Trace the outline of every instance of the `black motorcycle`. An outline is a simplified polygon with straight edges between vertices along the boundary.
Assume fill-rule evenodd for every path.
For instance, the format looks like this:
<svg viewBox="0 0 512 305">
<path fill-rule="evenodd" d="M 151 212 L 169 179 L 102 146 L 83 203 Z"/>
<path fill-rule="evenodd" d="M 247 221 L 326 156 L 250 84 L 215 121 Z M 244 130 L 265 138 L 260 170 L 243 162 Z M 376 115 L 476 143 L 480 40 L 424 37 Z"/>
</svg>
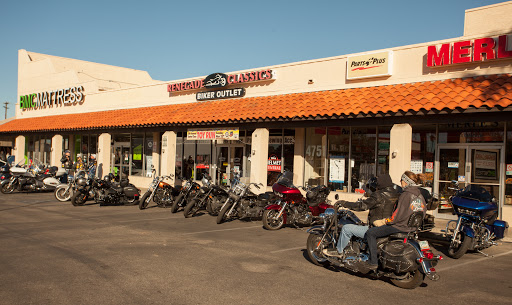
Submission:
<svg viewBox="0 0 512 305">
<path fill-rule="evenodd" d="M 152 171 L 153 179 L 148 189 L 142 197 L 139 203 L 139 209 L 141 210 L 146 209 L 152 199 L 156 203 L 158 207 L 170 207 L 174 202 L 174 197 L 179 194 L 179 190 L 176 189 L 164 180 L 171 179 L 175 176 L 174 175 L 162 176 L 156 176 L 156 171 L 153 167 Z"/>
<path fill-rule="evenodd" d="M 186 218 L 193 217 L 197 212 L 201 210 L 205 210 L 211 215 L 217 215 L 223 202 L 227 199 L 227 191 L 220 186 L 216 185 L 212 182 L 211 177 L 204 173 L 203 179 L 201 181 L 203 185 L 196 194 L 196 196 L 188 202 L 184 209 L 184 217 Z"/>
<path fill-rule="evenodd" d="M 192 177 L 187 180 L 184 180 L 185 182 L 182 186 L 179 194 L 174 201 L 173 206 L 172 204 L 171 211 L 172 213 L 176 213 L 180 208 L 184 208 L 190 200 L 194 198 L 196 194 L 199 190 L 200 189 L 200 185 L 194 181 Z"/>
<path fill-rule="evenodd" d="M 418 240 L 417 231 L 409 233 L 395 233 L 377 240 L 379 264 L 373 276 L 389 278 L 393 284 L 401 288 L 410 289 L 418 287 L 424 280 L 425 276 L 432 280 L 440 279 L 434 268 L 442 257 L 436 256 L 431 252 L 428 242 Z M 307 255 L 311 262 L 317 265 L 331 265 L 345 268 L 354 272 L 365 273 L 371 272 L 366 263 L 369 258 L 367 241 L 354 236 L 345 248 L 341 257 L 324 256 L 323 249 L 335 249 L 343 224 L 351 224 L 362 225 L 361 221 L 352 211 L 341 208 L 344 201 L 340 201 L 320 215 L 325 220 L 323 225 L 315 226 L 308 230 L 309 236 L 307 240 Z M 423 219 L 423 213 L 419 212 L 412 215 L 407 226 L 419 228 Z"/>
<path fill-rule="evenodd" d="M 76 181 L 77 188 L 75 193 L 71 199 L 72 205 L 77 206 L 84 205 L 89 198 L 94 198 L 95 202 L 100 204 L 100 206 L 107 205 L 130 205 L 137 204 L 140 197 L 140 190 L 136 188 L 133 184 L 130 184 L 128 179 L 121 179 L 120 183 L 115 183 L 112 174 L 105 176 L 103 180 L 95 178 L 78 178 Z"/>
<path fill-rule="evenodd" d="M 242 219 L 251 218 L 261 218 L 263 215 L 264 209 L 273 197 L 273 192 L 268 192 L 257 195 L 250 191 L 250 186 L 253 185 L 259 189 L 264 185 L 255 183 L 245 184 L 240 181 L 236 181 L 228 192 L 228 197 L 221 208 L 216 220 L 218 225 L 226 220 L 236 218 Z"/>
</svg>

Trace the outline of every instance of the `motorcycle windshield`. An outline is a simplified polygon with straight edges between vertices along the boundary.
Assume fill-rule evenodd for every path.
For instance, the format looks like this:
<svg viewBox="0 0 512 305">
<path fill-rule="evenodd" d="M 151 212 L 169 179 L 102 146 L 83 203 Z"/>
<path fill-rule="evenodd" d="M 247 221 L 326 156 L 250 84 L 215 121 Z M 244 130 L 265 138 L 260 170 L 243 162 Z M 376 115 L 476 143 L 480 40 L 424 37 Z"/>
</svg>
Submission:
<svg viewBox="0 0 512 305">
<path fill-rule="evenodd" d="M 293 173 L 288 171 L 283 172 L 285 173 L 280 174 L 280 175 L 276 183 L 277 183 L 286 187 L 290 188 L 294 187 L 293 182 Z"/>
<path fill-rule="evenodd" d="M 460 197 L 474 199 L 478 200 L 482 202 L 491 202 L 493 198 L 493 197 L 487 190 L 480 186 L 474 185 L 468 185 L 468 186 L 457 194 Z"/>
</svg>

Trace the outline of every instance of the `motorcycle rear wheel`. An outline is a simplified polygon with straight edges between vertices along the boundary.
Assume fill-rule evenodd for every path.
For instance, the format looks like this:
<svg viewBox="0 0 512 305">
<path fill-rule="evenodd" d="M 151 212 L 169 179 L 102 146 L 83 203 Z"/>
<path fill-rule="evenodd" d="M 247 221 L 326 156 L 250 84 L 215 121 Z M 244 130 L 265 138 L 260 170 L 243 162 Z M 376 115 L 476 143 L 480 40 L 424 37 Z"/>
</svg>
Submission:
<svg viewBox="0 0 512 305">
<path fill-rule="evenodd" d="M 419 269 L 418 269 L 414 271 L 414 274 L 405 279 L 396 279 L 390 278 L 391 282 L 396 286 L 400 288 L 407 289 L 412 289 L 416 288 L 423 283 L 425 276 Z"/>
<path fill-rule="evenodd" d="M 142 197 L 140 201 L 139 202 L 139 209 L 141 210 L 146 209 L 149 203 L 149 198 L 151 194 L 150 192 L 146 192 Z"/>
<path fill-rule="evenodd" d="M 184 194 L 180 193 L 174 202 L 171 208 L 171 213 L 176 213 L 178 210 L 182 200 L 184 200 Z"/>
<path fill-rule="evenodd" d="M 324 257 L 322 253 L 323 247 L 318 249 L 317 248 L 317 247 L 320 242 L 323 236 L 314 234 L 310 234 L 308 237 L 307 242 L 307 254 L 310 261 L 314 264 L 319 266 L 323 266 L 328 261 Z"/>
<path fill-rule="evenodd" d="M 6 194 L 10 194 L 14 192 L 15 190 L 15 186 L 13 185 L 12 184 L 9 188 L 9 183 L 6 183 L 2 185 L 0 191 L 2 192 L 0 193 Z"/>
<path fill-rule="evenodd" d="M 279 210 L 265 210 L 262 217 L 263 227 L 268 230 L 276 230 L 281 229 L 284 225 L 284 215 L 283 217 L 282 213 L 280 217 L 276 219 L 277 215 L 279 214 Z"/>
<path fill-rule="evenodd" d="M 448 255 L 452 258 L 457 259 L 463 256 L 468 250 L 471 244 L 473 239 L 465 234 L 461 232 L 459 232 L 456 237 L 454 242 L 451 243 L 448 250 Z M 459 240 L 462 239 L 461 241 Z"/>
<path fill-rule="evenodd" d="M 78 192 L 71 197 L 71 202 L 73 206 L 80 206 L 84 205 L 87 200 L 88 196 L 85 194 Z"/>
<path fill-rule="evenodd" d="M 61 202 L 65 202 L 70 200 L 73 194 L 73 193 L 71 190 L 71 188 L 66 192 L 67 185 L 63 187 L 57 187 L 54 193 L 56 199 Z"/>
<path fill-rule="evenodd" d="M 193 217 L 195 214 L 199 209 L 198 205 L 199 203 L 197 198 L 195 198 L 189 202 L 184 209 L 184 217 L 187 218 Z"/>
</svg>

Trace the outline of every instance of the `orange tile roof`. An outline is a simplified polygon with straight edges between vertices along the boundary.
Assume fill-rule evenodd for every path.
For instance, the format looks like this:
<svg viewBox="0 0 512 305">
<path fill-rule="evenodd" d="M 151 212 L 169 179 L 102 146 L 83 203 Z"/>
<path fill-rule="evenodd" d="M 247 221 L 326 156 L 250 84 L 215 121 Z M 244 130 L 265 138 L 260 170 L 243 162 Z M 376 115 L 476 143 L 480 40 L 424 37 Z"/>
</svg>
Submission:
<svg viewBox="0 0 512 305">
<path fill-rule="evenodd" d="M 0 132 L 44 131 L 55 130 L 105 129 L 119 127 L 128 127 L 225 123 L 263 119 L 304 119 L 312 117 L 338 117 L 384 113 L 391 113 L 426 110 L 438 110 L 455 109 L 507 107 L 512 105 L 512 74 L 502 74 L 483 77 L 451 79 L 447 80 L 327 91 L 234 99 L 118 110 L 17 119 L 6 123 L 0 126 Z"/>
</svg>

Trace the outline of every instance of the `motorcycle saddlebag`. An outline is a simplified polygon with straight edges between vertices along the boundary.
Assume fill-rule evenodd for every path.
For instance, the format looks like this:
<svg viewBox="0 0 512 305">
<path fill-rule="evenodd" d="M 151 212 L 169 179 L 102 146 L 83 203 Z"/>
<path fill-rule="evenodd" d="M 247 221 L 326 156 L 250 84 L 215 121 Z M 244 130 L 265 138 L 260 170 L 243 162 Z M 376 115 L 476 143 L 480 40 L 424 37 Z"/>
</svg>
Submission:
<svg viewBox="0 0 512 305">
<path fill-rule="evenodd" d="M 394 271 L 396 273 L 402 273 L 409 272 L 413 271 L 418 268 L 416 261 L 417 253 L 415 249 L 412 245 L 408 243 L 404 243 L 403 240 L 393 240 L 387 243 L 386 243 L 381 246 L 381 255 L 380 257 L 381 265 L 386 269 Z"/>
<path fill-rule="evenodd" d="M 506 232 L 508 228 L 508 223 L 504 221 L 500 220 L 495 220 L 493 224 L 491 225 L 487 225 L 487 228 L 495 235 L 495 239 L 500 239 L 504 238 Z"/>
<path fill-rule="evenodd" d="M 123 190 L 125 194 L 128 198 L 132 198 L 136 196 L 138 196 L 138 189 L 136 187 L 130 186 L 126 186 L 128 187 L 124 187 Z"/>
</svg>

